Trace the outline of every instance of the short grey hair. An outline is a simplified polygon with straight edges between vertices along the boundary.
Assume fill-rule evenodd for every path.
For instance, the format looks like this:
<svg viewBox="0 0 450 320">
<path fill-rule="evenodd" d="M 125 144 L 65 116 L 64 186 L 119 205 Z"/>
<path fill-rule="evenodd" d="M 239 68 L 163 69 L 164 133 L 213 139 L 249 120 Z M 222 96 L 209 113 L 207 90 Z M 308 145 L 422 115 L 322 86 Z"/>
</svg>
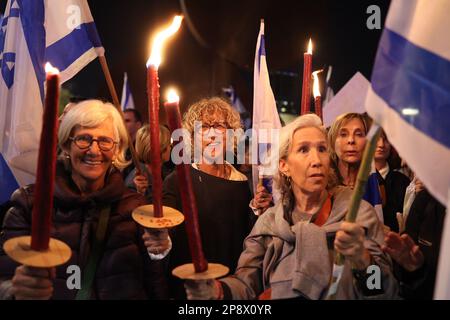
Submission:
<svg viewBox="0 0 450 320">
<path fill-rule="evenodd" d="M 106 121 L 111 121 L 114 132 L 114 139 L 118 144 L 118 148 L 116 148 L 116 158 L 114 164 L 118 169 L 124 169 L 130 162 L 126 160 L 125 153 L 128 147 L 128 134 L 122 118 L 117 109 L 110 103 L 94 99 L 81 102 L 72 107 L 68 113 L 64 117 L 60 124 L 58 135 L 59 146 L 62 150 L 69 149 L 70 142 L 69 139 L 75 130 L 81 127 L 94 128 L 100 125 Z"/>
</svg>

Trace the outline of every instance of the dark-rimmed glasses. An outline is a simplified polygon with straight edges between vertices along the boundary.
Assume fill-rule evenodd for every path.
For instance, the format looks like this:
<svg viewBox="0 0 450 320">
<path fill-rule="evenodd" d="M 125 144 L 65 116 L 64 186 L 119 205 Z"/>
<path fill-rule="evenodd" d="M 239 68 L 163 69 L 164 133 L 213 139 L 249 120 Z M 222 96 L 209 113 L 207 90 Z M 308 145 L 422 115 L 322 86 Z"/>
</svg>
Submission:
<svg viewBox="0 0 450 320">
<path fill-rule="evenodd" d="M 93 138 L 93 136 L 86 134 L 82 134 L 84 135 L 79 135 L 75 137 L 69 137 L 69 140 L 73 141 L 78 148 L 82 149 L 86 149 L 90 147 L 95 140 L 100 150 L 105 151 L 109 151 L 113 149 L 113 148 L 117 143 L 111 138 L 107 137 L 103 137 Z"/>
</svg>

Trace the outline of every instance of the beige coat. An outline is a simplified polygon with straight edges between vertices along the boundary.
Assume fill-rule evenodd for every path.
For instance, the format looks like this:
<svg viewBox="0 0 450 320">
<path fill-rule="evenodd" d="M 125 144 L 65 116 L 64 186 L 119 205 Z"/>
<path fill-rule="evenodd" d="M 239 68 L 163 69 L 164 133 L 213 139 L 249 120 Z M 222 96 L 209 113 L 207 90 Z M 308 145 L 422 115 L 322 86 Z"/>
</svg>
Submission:
<svg viewBox="0 0 450 320">
<path fill-rule="evenodd" d="M 231 291 L 232 299 L 255 299 L 266 289 L 271 288 L 271 299 L 284 299 L 300 297 L 311 299 L 325 299 L 330 282 L 332 270 L 332 263 L 326 237 L 332 237 L 339 228 L 347 210 L 352 191 L 347 188 L 338 188 L 334 194 L 333 206 L 327 222 L 321 227 L 308 222 L 299 222 L 291 227 L 283 217 L 283 208 L 280 204 L 268 210 L 260 217 L 244 243 L 244 250 L 240 256 L 236 273 L 221 280 L 224 285 L 225 292 Z M 384 238 L 382 223 L 378 220 L 375 210 L 369 203 L 362 201 L 356 222 L 366 229 L 366 239 L 364 244 L 372 256 L 374 263 L 380 267 L 383 293 L 378 295 L 364 296 L 357 285 L 351 270 L 351 265 L 348 261 L 344 264 L 344 269 L 337 293 L 337 299 L 388 299 L 397 298 L 397 282 L 393 276 L 391 260 L 380 248 Z"/>
</svg>

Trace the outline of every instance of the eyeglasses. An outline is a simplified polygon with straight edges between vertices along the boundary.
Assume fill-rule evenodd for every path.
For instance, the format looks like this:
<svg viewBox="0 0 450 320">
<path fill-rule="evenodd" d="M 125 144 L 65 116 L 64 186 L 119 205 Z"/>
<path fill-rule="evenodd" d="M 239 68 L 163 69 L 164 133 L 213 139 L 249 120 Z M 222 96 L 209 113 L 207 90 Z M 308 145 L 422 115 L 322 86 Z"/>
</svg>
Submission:
<svg viewBox="0 0 450 320">
<path fill-rule="evenodd" d="M 227 128 L 225 124 L 223 123 L 214 123 L 210 124 L 202 124 L 201 129 L 204 133 L 210 130 L 210 128 L 213 128 L 215 132 L 217 132 L 221 133 L 225 132 Z"/>
<path fill-rule="evenodd" d="M 105 151 L 110 151 L 117 143 L 112 138 L 106 137 L 99 137 L 95 139 L 91 135 L 85 134 L 86 135 L 81 135 L 74 137 L 69 137 L 70 140 L 74 142 L 77 146 L 78 148 L 82 149 L 86 149 L 90 147 L 95 140 L 100 150 Z"/>
</svg>

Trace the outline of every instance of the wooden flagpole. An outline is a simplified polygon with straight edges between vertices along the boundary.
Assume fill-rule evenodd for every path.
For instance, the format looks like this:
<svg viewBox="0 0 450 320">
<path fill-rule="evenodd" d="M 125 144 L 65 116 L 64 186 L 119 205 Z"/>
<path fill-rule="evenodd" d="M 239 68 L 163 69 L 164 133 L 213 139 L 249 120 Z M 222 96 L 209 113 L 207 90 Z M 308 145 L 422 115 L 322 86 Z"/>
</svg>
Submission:
<svg viewBox="0 0 450 320">
<path fill-rule="evenodd" d="M 116 108 L 119 112 L 125 124 L 124 114 L 121 107 L 115 87 L 113 82 L 107 62 L 105 55 L 100 55 L 99 59 L 109 90 L 112 97 L 113 103 Z M 139 165 L 139 163 L 134 145 L 130 135 L 127 130 L 127 133 L 129 144 L 130 151 L 132 158 L 133 163 L 136 169 L 136 175 L 140 175 L 141 171 Z"/>
</svg>

